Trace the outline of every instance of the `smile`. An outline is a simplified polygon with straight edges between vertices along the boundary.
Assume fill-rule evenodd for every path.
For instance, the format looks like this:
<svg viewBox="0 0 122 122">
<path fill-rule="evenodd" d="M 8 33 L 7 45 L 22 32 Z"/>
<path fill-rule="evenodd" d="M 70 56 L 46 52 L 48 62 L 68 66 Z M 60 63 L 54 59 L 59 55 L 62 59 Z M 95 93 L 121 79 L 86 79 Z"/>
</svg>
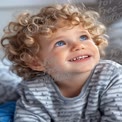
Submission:
<svg viewBox="0 0 122 122">
<path fill-rule="evenodd" d="M 79 60 L 85 59 L 91 56 L 85 55 L 84 56 L 80 56 L 73 58 L 69 60 L 71 62 Z"/>
</svg>

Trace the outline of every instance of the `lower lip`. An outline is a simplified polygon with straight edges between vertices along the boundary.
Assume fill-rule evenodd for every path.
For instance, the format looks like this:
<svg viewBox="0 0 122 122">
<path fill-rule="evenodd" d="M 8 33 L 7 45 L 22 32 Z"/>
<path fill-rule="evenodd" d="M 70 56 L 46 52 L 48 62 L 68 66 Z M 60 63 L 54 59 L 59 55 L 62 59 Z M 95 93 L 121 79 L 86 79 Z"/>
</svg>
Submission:
<svg viewBox="0 0 122 122">
<path fill-rule="evenodd" d="M 75 63 L 82 62 L 86 61 L 90 59 L 90 57 L 89 57 L 79 60 L 71 61 L 69 62 Z"/>
</svg>

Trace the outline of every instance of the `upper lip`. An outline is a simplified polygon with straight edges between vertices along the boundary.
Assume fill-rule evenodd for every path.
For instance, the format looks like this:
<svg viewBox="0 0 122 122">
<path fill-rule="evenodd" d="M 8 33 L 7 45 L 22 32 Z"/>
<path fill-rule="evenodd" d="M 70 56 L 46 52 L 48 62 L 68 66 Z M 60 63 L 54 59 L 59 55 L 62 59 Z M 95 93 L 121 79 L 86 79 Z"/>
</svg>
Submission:
<svg viewBox="0 0 122 122">
<path fill-rule="evenodd" d="M 90 57 L 92 55 L 86 54 L 81 54 L 83 55 L 78 55 L 73 57 L 68 60 L 68 61 L 72 61 L 74 59 L 82 58 L 86 57 Z"/>
</svg>

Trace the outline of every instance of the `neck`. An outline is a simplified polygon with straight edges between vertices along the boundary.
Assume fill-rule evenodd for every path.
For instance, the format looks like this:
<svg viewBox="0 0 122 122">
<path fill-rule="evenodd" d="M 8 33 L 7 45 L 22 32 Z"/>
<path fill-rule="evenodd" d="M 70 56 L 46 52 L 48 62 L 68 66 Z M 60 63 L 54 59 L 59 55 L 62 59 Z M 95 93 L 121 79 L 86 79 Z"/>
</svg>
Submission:
<svg viewBox="0 0 122 122">
<path fill-rule="evenodd" d="M 56 83 L 60 90 L 62 94 L 66 97 L 72 97 L 77 96 L 80 92 L 82 88 L 87 80 L 91 72 L 86 72 L 88 73 L 81 74 L 73 75 L 70 77 L 68 77 L 68 79 L 61 81 L 56 81 Z"/>
</svg>

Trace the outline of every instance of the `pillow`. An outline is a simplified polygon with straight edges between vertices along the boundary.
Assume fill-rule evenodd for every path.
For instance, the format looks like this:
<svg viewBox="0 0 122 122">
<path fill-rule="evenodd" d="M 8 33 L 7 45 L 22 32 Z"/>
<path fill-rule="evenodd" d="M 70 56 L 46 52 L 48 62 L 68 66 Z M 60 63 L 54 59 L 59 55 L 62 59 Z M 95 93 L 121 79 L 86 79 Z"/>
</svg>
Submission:
<svg viewBox="0 0 122 122">
<path fill-rule="evenodd" d="M 17 100 L 19 96 L 18 95 L 16 91 L 17 85 L 20 83 L 21 79 L 21 78 L 16 75 L 9 70 L 11 63 L 6 59 L 5 59 L 1 61 L 0 59 L 0 104 L 5 102 L 8 101 Z"/>
<path fill-rule="evenodd" d="M 14 120 L 14 114 L 16 102 L 14 101 L 10 102 L 6 102 L 6 103 L 0 105 L 0 122 L 13 122 Z"/>
</svg>

